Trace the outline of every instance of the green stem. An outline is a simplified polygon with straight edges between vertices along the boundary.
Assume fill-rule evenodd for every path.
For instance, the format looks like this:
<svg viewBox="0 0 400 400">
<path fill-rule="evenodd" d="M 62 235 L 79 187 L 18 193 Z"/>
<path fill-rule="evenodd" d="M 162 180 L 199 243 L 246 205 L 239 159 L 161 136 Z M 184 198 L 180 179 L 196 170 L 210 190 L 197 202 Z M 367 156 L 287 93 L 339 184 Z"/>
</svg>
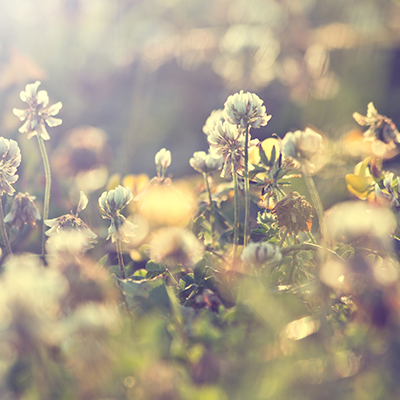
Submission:
<svg viewBox="0 0 400 400">
<path fill-rule="evenodd" d="M 3 239 L 6 249 L 8 255 L 11 256 L 12 256 L 12 251 L 11 247 L 7 234 L 4 222 L 4 215 L 2 203 L 2 197 L 0 197 L 0 223 L 1 231 Z"/>
<path fill-rule="evenodd" d="M 240 218 L 239 209 L 239 196 L 238 183 L 237 174 L 235 168 L 233 168 L 233 172 L 234 194 L 234 230 L 233 251 L 233 267 L 234 269 L 236 265 L 237 251 L 239 235 L 239 216 Z"/>
<path fill-rule="evenodd" d="M 324 213 L 322 204 L 318 193 L 313 180 L 311 176 L 307 173 L 305 165 L 302 165 L 302 172 L 307 189 L 311 197 L 314 207 L 316 211 L 319 222 L 319 227 L 321 235 L 322 237 L 323 235 L 323 213 Z"/>
<path fill-rule="evenodd" d="M 126 275 L 125 275 L 123 258 L 122 254 L 122 250 L 121 241 L 118 239 L 117 238 L 116 244 L 118 261 L 120 269 L 121 277 L 122 279 L 126 279 Z"/>
<path fill-rule="evenodd" d="M 207 172 L 203 173 L 203 174 L 208 195 L 209 205 L 210 215 L 211 235 L 211 242 L 213 246 L 214 244 L 214 219 L 212 201 L 212 197 L 209 183 L 208 178 L 208 174 Z"/>
<path fill-rule="evenodd" d="M 248 162 L 248 149 L 249 135 L 250 125 L 248 125 L 245 130 L 245 137 L 244 160 L 244 178 L 245 200 L 245 210 L 244 233 L 244 246 L 247 246 L 248 244 L 250 232 L 249 219 L 250 221 L 250 190 L 249 185 Z"/>
<path fill-rule="evenodd" d="M 180 287 L 178 283 L 175 278 L 171 272 L 167 267 L 166 270 L 166 271 L 169 275 L 172 281 L 178 290 L 180 289 Z"/>
<path fill-rule="evenodd" d="M 46 228 L 44 222 L 48 218 L 49 212 L 50 195 L 51 183 L 51 179 L 50 166 L 48 158 L 43 139 L 40 135 L 37 136 L 41 155 L 43 160 L 46 182 L 44 198 L 43 215 L 42 238 L 42 256 L 44 259 L 45 253 L 45 230 Z"/>
</svg>

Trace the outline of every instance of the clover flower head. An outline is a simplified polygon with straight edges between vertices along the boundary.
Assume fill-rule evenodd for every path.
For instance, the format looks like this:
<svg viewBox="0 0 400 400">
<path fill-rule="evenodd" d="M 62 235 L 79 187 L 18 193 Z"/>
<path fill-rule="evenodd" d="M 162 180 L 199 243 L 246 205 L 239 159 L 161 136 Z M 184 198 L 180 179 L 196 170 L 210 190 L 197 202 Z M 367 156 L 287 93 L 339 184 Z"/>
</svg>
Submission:
<svg viewBox="0 0 400 400">
<path fill-rule="evenodd" d="M 21 162 L 21 155 L 19 147 L 16 141 L 6 139 L 0 136 L 0 196 L 6 193 L 11 196 L 16 191 L 11 185 L 16 182 L 18 178 L 18 175 L 16 175 L 17 168 Z"/>
<path fill-rule="evenodd" d="M 224 110 L 222 109 L 216 109 L 218 110 L 213 110 L 210 115 L 207 119 L 204 126 L 203 125 L 203 130 L 204 134 L 209 135 L 210 133 L 218 122 L 223 122 L 225 121 L 224 114 Z"/>
<path fill-rule="evenodd" d="M 28 194 L 30 193 L 19 193 L 14 197 L 11 211 L 4 217 L 4 222 L 9 224 L 11 227 L 15 227 L 21 229 L 25 224 L 29 224 L 32 227 L 36 226 L 36 220 L 40 220 L 40 215 L 34 203 L 35 197 Z"/>
<path fill-rule="evenodd" d="M 50 237 L 66 231 L 69 232 L 73 231 L 79 232 L 84 234 L 87 239 L 85 249 L 88 249 L 92 247 L 92 243 L 96 242 L 97 235 L 78 217 L 79 212 L 85 209 L 88 202 L 86 195 L 82 191 L 80 195 L 80 200 L 75 214 L 72 213 L 61 216 L 57 218 L 44 220 L 44 224 L 50 227 L 50 229 L 44 233 Z"/>
<path fill-rule="evenodd" d="M 393 173 L 387 173 L 382 182 L 383 186 L 383 190 L 380 188 L 378 183 L 375 183 L 375 193 L 377 197 L 385 200 L 389 202 L 390 206 L 395 207 L 400 207 L 400 196 L 398 190 L 399 190 L 400 180 L 398 176 L 395 180 Z"/>
<path fill-rule="evenodd" d="M 400 134 L 395 124 L 387 117 L 379 114 L 375 108 L 372 102 L 369 102 L 367 110 L 367 115 L 363 116 L 357 112 L 353 113 L 353 117 L 356 121 L 356 122 L 362 126 L 369 126 L 368 130 L 364 132 L 364 140 L 370 140 L 368 141 L 378 140 L 384 143 L 387 147 L 390 150 L 394 149 L 400 142 Z"/>
<path fill-rule="evenodd" d="M 271 243 L 263 242 L 256 243 L 251 243 L 246 246 L 243 250 L 241 255 L 241 259 L 245 264 L 253 266 L 260 266 L 266 263 L 274 263 L 282 259 L 282 255 L 279 248 Z"/>
<path fill-rule="evenodd" d="M 105 214 L 102 218 L 110 220 L 111 224 L 108 230 L 108 234 L 107 241 L 110 237 L 113 243 L 118 240 L 125 242 L 129 242 L 129 237 L 134 237 L 137 226 L 129 221 L 119 212 L 132 200 L 133 196 L 129 187 L 124 187 L 118 184 L 117 188 L 103 193 L 99 199 L 99 205 L 101 209 Z"/>
<path fill-rule="evenodd" d="M 37 91 L 41 81 L 36 81 L 35 83 L 27 84 L 25 90 L 20 93 L 20 99 L 28 104 L 29 108 L 24 110 L 14 108 L 13 112 L 20 120 L 25 122 L 19 130 L 19 132 L 27 134 L 28 140 L 35 135 L 41 136 L 45 140 L 49 140 L 50 138 L 46 129 L 45 122 L 50 127 L 54 127 L 61 124 L 62 120 L 58 118 L 54 118 L 59 112 L 62 107 L 62 103 L 60 102 L 48 107 L 49 100 L 47 92 L 43 90 Z"/>
<path fill-rule="evenodd" d="M 206 173 L 221 169 L 223 161 L 222 156 L 220 156 L 217 158 L 213 157 L 211 154 L 207 154 L 203 151 L 199 151 L 194 153 L 192 158 L 189 161 L 190 165 L 197 171 L 201 173 Z"/>
<path fill-rule="evenodd" d="M 225 121 L 226 122 L 218 122 L 210 133 L 207 138 L 210 145 L 210 153 L 214 158 L 218 158 L 222 156 L 224 167 L 220 176 L 226 178 L 231 177 L 233 172 L 237 173 L 244 170 L 244 153 L 245 137 L 240 129 L 235 125 L 233 125 Z M 251 140 L 250 134 L 248 146 L 249 149 L 258 144 L 258 139 Z"/>
<path fill-rule="evenodd" d="M 288 233 L 297 236 L 301 232 L 307 232 L 311 230 L 312 224 L 312 206 L 301 196 L 296 192 L 291 192 L 283 199 L 277 203 L 272 211 L 276 216 L 279 227 L 285 227 Z"/>
<path fill-rule="evenodd" d="M 157 169 L 157 173 L 163 175 L 164 175 L 168 167 L 170 166 L 171 162 L 171 153 L 170 151 L 165 149 L 166 148 L 162 148 L 156 155 L 155 158 L 155 162 Z"/>
<path fill-rule="evenodd" d="M 282 140 L 281 145 L 283 154 L 287 157 L 289 157 L 301 162 L 305 160 L 309 161 L 315 156 L 319 154 L 323 150 L 323 145 L 322 136 L 310 128 L 306 128 L 305 131 L 288 132 Z"/>
<path fill-rule="evenodd" d="M 263 106 L 263 101 L 255 94 L 249 92 L 243 93 L 243 89 L 239 93 L 229 96 L 224 105 L 224 116 L 226 121 L 232 124 L 246 128 L 250 126 L 254 128 L 258 128 L 261 126 L 265 126 L 271 118 L 271 115 L 267 115 L 265 106 Z"/>
</svg>

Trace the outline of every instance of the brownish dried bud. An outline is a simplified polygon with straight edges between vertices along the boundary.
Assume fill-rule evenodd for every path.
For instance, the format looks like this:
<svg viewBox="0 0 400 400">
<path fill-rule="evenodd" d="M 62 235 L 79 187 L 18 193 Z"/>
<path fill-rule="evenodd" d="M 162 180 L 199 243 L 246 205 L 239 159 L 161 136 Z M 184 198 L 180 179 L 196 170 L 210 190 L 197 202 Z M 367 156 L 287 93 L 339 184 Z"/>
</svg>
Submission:
<svg viewBox="0 0 400 400">
<path fill-rule="evenodd" d="M 11 227 L 15 227 L 21 229 L 25 224 L 29 224 L 32 227 L 36 226 L 36 220 L 40 220 L 40 215 L 34 203 L 35 197 L 28 194 L 30 193 L 19 193 L 14 197 L 13 204 L 11 210 L 5 217 L 4 222 L 8 223 Z"/>
<path fill-rule="evenodd" d="M 285 227 L 288 233 L 297 236 L 299 232 L 307 232 L 311 230 L 312 224 L 312 206 L 301 196 L 296 192 L 291 192 L 283 199 L 277 203 L 271 213 L 275 214 L 279 227 Z"/>
</svg>

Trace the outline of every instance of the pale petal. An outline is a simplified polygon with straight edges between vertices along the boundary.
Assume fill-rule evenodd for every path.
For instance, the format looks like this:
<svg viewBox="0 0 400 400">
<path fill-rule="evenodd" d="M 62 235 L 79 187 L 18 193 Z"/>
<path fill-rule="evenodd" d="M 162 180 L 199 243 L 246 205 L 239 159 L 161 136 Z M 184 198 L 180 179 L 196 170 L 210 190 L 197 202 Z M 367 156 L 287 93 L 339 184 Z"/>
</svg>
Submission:
<svg viewBox="0 0 400 400">
<path fill-rule="evenodd" d="M 86 195 L 83 191 L 80 191 L 80 198 L 77 209 L 77 213 L 78 213 L 85 209 L 88 203 L 88 199 Z"/>
<path fill-rule="evenodd" d="M 48 91 L 42 90 L 38 92 L 37 96 L 37 100 L 38 104 L 42 104 L 44 108 L 45 107 L 47 106 L 49 102 L 49 98 L 47 92 Z"/>
<path fill-rule="evenodd" d="M 60 102 L 58 102 L 48 108 L 47 110 L 47 114 L 52 116 L 57 115 L 62 107 L 62 103 Z"/>
<path fill-rule="evenodd" d="M 44 118 L 49 127 L 53 127 L 61 125 L 62 121 L 62 119 L 52 117 L 48 116 L 44 117 Z"/>
<path fill-rule="evenodd" d="M 22 121 L 24 121 L 27 117 L 29 114 L 30 110 L 23 110 L 14 108 L 13 111 L 14 115 L 15 115 Z"/>
<path fill-rule="evenodd" d="M 19 132 L 23 133 L 27 133 L 30 132 L 30 119 L 27 119 L 23 125 L 19 128 Z M 28 139 L 30 138 L 28 135 Z"/>
<path fill-rule="evenodd" d="M 37 125 L 36 130 L 37 134 L 41 136 L 44 140 L 49 140 L 50 138 L 46 129 L 44 125 L 44 124 L 41 123 Z"/>
</svg>

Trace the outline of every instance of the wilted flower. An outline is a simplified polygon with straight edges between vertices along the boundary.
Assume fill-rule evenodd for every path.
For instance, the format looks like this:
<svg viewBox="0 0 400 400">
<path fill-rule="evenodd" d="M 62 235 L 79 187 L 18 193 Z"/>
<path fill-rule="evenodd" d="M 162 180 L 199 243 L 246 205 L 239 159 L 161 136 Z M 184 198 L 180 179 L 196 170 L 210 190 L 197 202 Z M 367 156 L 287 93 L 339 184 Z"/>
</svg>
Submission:
<svg viewBox="0 0 400 400">
<path fill-rule="evenodd" d="M 232 176 L 233 171 L 238 172 L 244 170 L 244 153 L 245 137 L 241 131 L 234 125 L 225 122 L 223 123 L 219 122 L 210 133 L 208 136 L 208 141 L 210 145 L 210 154 L 216 158 L 222 156 L 224 165 L 221 175 L 221 177 L 227 178 Z M 258 139 L 253 140 L 249 137 L 248 149 L 258 144 Z"/>
<path fill-rule="evenodd" d="M 4 137 L 0 137 L 0 195 L 3 195 L 4 192 L 12 196 L 15 190 L 11 185 L 17 181 L 18 177 L 16 174 L 17 168 L 21 162 L 21 155 L 20 150 L 16 141 L 12 140 L 5 139 Z"/>
<path fill-rule="evenodd" d="M 263 101 L 255 94 L 249 92 L 243 93 L 243 89 L 240 92 L 230 96 L 228 98 L 224 105 L 224 116 L 226 121 L 235 125 L 239 125 L 243 128 L 250 126 L 254 128 L 258 128 L 261 126 L 265 126 L 271 118 L 271 115 L 267 115 L 266 111 L 266 107 L 262 105 Z"/>
<path fill-rule="evenodd" d="M 216 109 L 218 110 L 213 110 L 210 115 L 207 119 L 204 126 L 203 125 L 203 130 L 204 134 L 209 135 L 214 128 L 218 123 L 219 122 L 224 122 L 225 120 L 223 113 L 223 109 Z"/>
<path fill-rule="evenodd" d="M 400 207 L 400 198 L 398 190 L 399 189 L 400 180 L 398 176 L 395 180 L 393 173 L 388 173 L 383 180 L 382 185 L 383 183 L 383 189 L 382 191 L 377 182 L 375 185 L 375 192 L 377 197 L 387 200 L 392 207 Z"/>
<path fill-rule="evenodd" d="M 279 248 L 271 243 L 263 242 L 259 242 L 257 243 L 251 243 L 246 246 L 243 250 L 241 256 L 241 260 L 246 264 L 253 266 L 259 266 L 266 263 L 273 263 L 278 261 L 282 259 L 282 255 Z"/>
<path fill-rule="evenodd" d="M 99 205 L 101 209 L 105 214 L 102 218 L 110 220 L 111 224 L 108 230 L 109 236 L 108 234 L 107 241 L 110 237 L 113 243 L 118 240 L 125 242 L 129 242 L 128 237 L 132 237 L 135 236 L 135 229 L 137 226 L 129 221 L 119 212 L 132 200 L 133 196 L 129 187 L 123 187 L 119 184 L 116 189 L 113 189 L 107 192 L 103 192 L 99 200 Z"/>
<path fill-rule="evenodd" d="M 323 147 L 323 143 L 321 135 L 317 133 L 310 128 L 306 128 L 306 130 L 302 131 L 288 132 L 282 140 L 281 144 L 284 155 L 292 158 L 299 161 L 307 160 L 308 161 L 321 152 Z"/>
<path fill-rule="evenodd" d="M 36 226 L 36 220 L 40 220 L 40 215 L 34 203 L 35 197 L 28 194 L 30 193 L 18 193 L 14 198 L 12 207 L 10 212 L 5 216 L 4 221 L 5 223 L 9 223 L 10 226 L 20 229 L 26 224 L 28 224 L 32 227 Z"/>
<path fill-rule="evenodd" d="M 375 108 L 372 102 L 368 103 L 367 116 L 363 116 L 357 112 L 353 113 L 353 117 L 356 121 L 356 122 L 362 126 L 370 126 L 368 130 L 364 132 L 364 140 L 378 140 L 386 144 L 389 150 L 394 149 L 400 142 L 400 134 L 398 130 L 392 120 L 385 116 L 379 114 Z"/>
<path fill-rule="evenodd" d="M 45 121 L 49 127 L 59 126 L 62 122 L 62 120 L 58 118 L 54 118 L 58 113 L 62 107 L 62 103 L 58 102 L 50 107 L 47 107 L 49 100 L 47 92 L 43 90 L 36 92 L 41 82 L 37 80 L 35 83 L 27 84 L 25 90 L 20 93 L 21 100 L 27 103 L 29 107 L 28 109 L 24 110 L 14 108 L 13 112 L 20 120 L 25 122 L 19 130 L 22 133 L 27 133 L 28 140 L 35 135 L 41 136 L 45 140 L 49 140 L 50 138 L 45 126 Z"/>
<path fill-rule="evenodd" d="M 312 224 L 312 206 L 301 196 L 296 192 L 291 192 L 283 199 L 277 203 L 272 211 L 276 216 L 279 227 L 285 227 L 288 233 L 297 236 L 299 232 L 307 232 L 311 230 Z"/>
<path fill-rule="evenodd" d="M 201 173 L 206 173 L 221 169 L 223 161 L 222 157 L 216 158 L 209 154 L 207 154 L 203 151 L 199 151 L 194 153 L 192 158 L 189 161 L 190 165 L 197 171 Z"/>
<path fill-rule="evenodd" d="M 171 162 L 171 153 L 170 151 L 165 149 L 166 148 L 163 148 L 156 154 L 155 158 L 155 162 L 157 169 L 158 176 L 159 174 L 164 175 L 168 167 L 170 166 Z"/>
<path fill-rule="evenodd" d="M 49 226 L 51 228 L 44 233 L 48 236 L 52 236 L 64 231 L 77 231 L 84 234 L 88 242 L 86 248 L 91 248 L 90 244 L 95 242 L 97 235 L 89 229 L 89 228 L 78 216 L 79 212 L 85 209 L 87 205 L 88 200 L 85 194 L 82 191 L 80 195 L 80 200 L 75 214 L 70 213 L 57 218 L 44 220 L 45 225 Z"/>
</svg>

